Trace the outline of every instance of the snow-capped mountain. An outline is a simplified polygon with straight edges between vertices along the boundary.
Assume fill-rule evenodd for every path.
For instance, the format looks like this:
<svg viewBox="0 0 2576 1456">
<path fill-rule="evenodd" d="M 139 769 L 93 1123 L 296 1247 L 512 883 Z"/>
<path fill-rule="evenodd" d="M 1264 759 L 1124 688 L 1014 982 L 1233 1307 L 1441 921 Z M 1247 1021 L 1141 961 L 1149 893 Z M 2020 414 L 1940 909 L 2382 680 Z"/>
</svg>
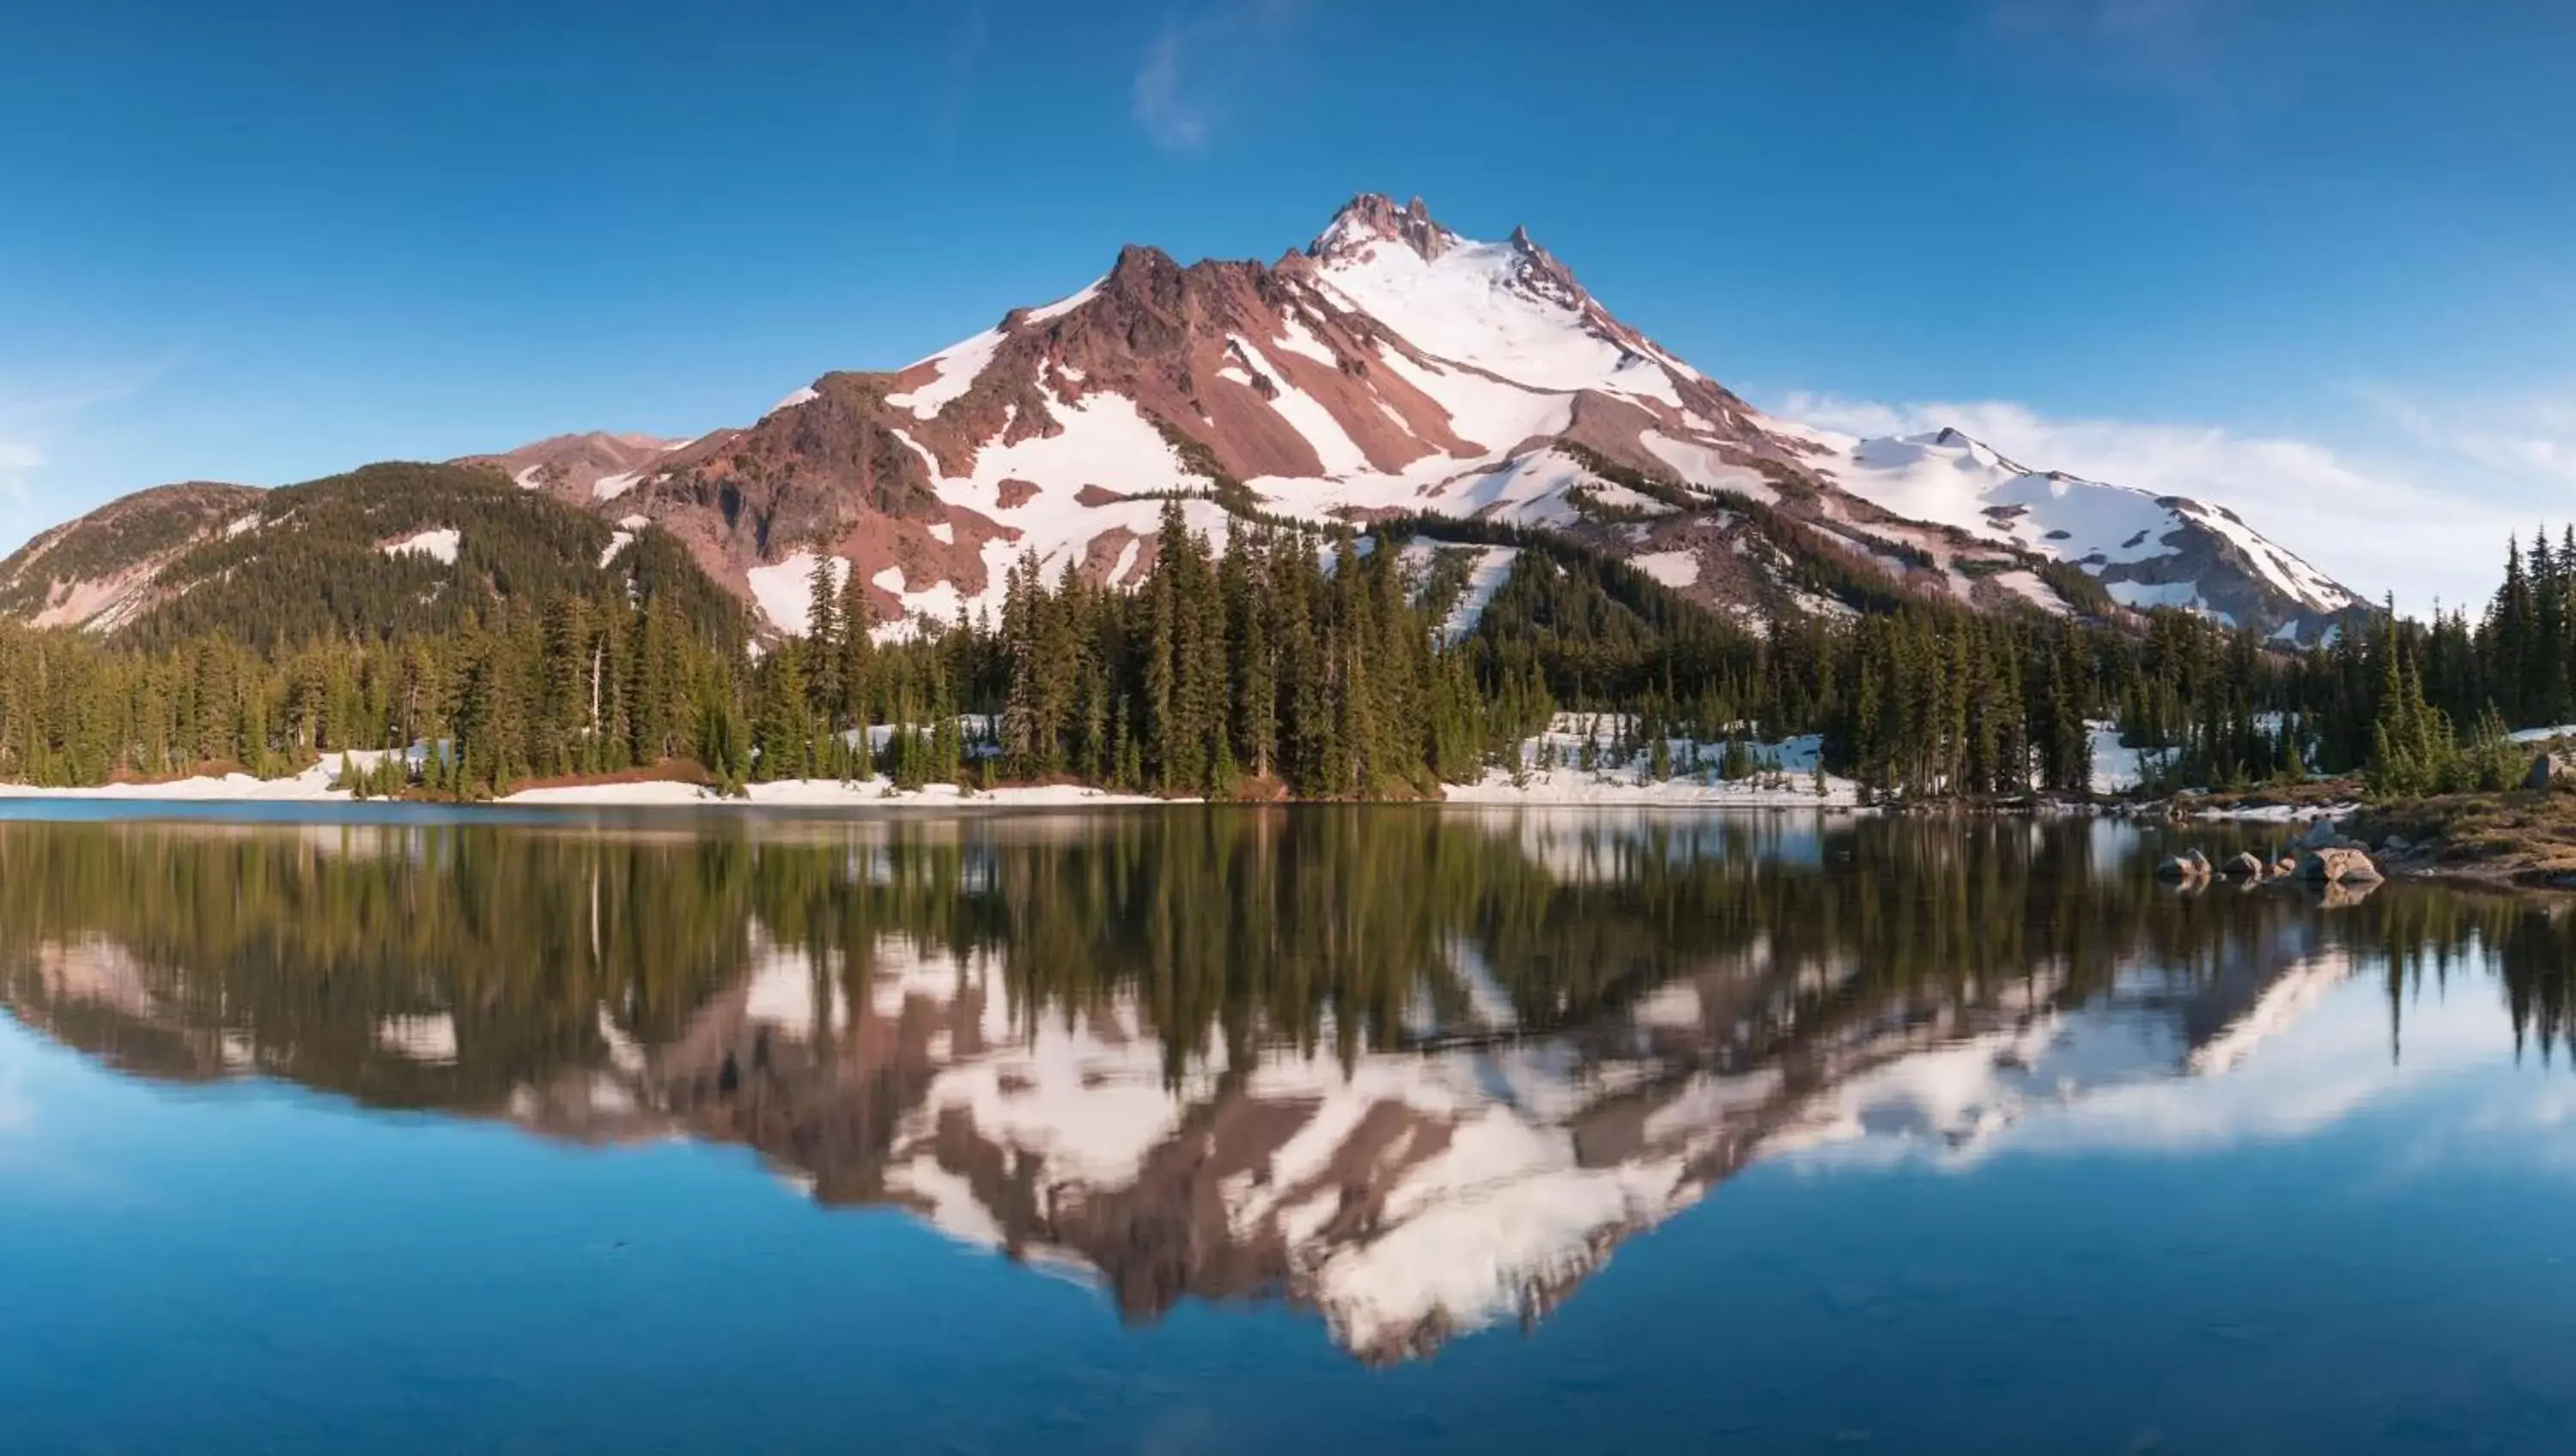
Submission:
<svg viewBox="0 0 2576 1456">
<path fill-rule="evenodd" d="M 1413 203 L 1364 194 L 1344 206 L 1310 244 L 1271 263 L 1210 260 L 1184 266 L 1155 249 L 1129 246 L 1097 280 L 894 372 L 832 373 L 790 392 L 760 420 L 686 441 L 597 434 L 559 437 L 474 462 L 632 529 L 660 524 L 780 632 L 800 632 L 816 554 L 833 556 L 864 584 L 882 630 L 997 608 L 1007 566 L 1025 554 L 1115 586 L 1146 571 L 1164 499 L 1182 492 L 1194 527 L 1221 536 L 1242 509 L 1324 523 L 1425 515 L 1556 531 L 1628 560 L 1683 595 L 1752 624 L 1779 612 L 1847 613 L 1829 585 L 1856 567 L 1921 596 L 2062 613 L 2157 605 L 2194 607 L 2288 642 L 2313 642 L 2362 602 L 2218 507 L 2026 470 L 1959 436 L 1860 441 L 1768 417 L 1613 314 L 1523 230 L 1497 243 L 1461 237 Z M 81 603 L 99 594 L 50 576 L 17 594 Z M 0 588 L 43 571 L 42 561 L 0 564 Z M 2056 563 L 2073 564 L 2108 591 L 2086 590 Z"/>
<path fill-rule="evenodd" d="M 1951 428 L 1924 435 L 1866 440 L 1813 432 L 1834 451 L 1816 466 L 1844 488 L 1896 513 L 2083 566 L 2126 608 L 2181 607 L 2246 625 L 2280 621 L 2271 634 L 2287 640 L 2312 641 L 2340 616 L 2368 605 L 2301 559 L 2261 536 L 2225 507 L 2028 468 Z"/>
<path fill-rule="evenodd" d="M 1187 491 L 1194 526 L 1221 535 L 1231 500 L 1297 519 L 1355 522 L 1397 514 L 1465 518 L 1559 531 L 1629 559 L 1679 592 L 1750 621 L 1781 610 L 1847 611 L 1804 584 L 1799 560 L 1824 554 L 1883 573 L 1914 592 L 1987 606 L 2079 612 L 2043 564 L 2070 562 L 2101 581 L 2117 604 L 2192 606 L 2289 641 L 2313 641 L 2360 601 L 2218 508 L 2023 470 L 1962 437 L 1859 441 L 1769 418 L 1614 315 L 1523 230 L 1495 243 L 1461 237 L 1414 203 L 1365 194 L 1343 207 L 1311 244 L 1272 263 L 1208 261 L 1184 267 L 1151 248 L 1129 247 L 1101 279 L 890 374 L 831 374 L 787 395 L 762 421 L 667 450 L 614 474 L 616 506 L 677 530 L 782 631 L 800 631 L 814 552 L 832 554 L 869 587 L 881 624 L 994 608 L 1007 565 L 1023 553 L 1116 585 L 1144 571 L 1163 496 Z"/>
</svg>

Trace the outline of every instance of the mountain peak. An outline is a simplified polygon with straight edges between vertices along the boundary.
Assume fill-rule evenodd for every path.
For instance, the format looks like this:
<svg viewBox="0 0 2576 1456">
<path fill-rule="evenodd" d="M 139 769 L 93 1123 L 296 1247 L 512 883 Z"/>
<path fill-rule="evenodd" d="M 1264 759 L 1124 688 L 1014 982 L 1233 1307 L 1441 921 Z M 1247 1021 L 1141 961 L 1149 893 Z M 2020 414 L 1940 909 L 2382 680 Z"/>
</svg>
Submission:
<svg viewBox="0 0 2576 1456">
<path fill-rule="evenodd" d="M 1457 242 L 1457 236 L 1430 216 L 1422 198 L 1417 195 L 1400 208 L 1387 194 L 1362 193 L 1343 206 L 1307 250 L 1309 255 L 1324 261 L 1347 255 L 1380 240 L 1400 241 L 1427 260 L 1435 259 Z"/>
</svg>

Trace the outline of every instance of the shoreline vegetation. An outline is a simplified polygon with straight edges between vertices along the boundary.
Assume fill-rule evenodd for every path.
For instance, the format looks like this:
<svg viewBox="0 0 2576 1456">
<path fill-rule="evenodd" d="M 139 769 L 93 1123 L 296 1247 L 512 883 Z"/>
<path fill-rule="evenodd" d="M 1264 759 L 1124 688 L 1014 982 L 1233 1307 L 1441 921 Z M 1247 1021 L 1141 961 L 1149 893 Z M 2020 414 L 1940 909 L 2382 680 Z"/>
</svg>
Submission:
<svg viewBox="0 0 2576 1456">
<path fill-rule="evenodd" d="M 817 553 L 800 634 L 764 634 L 672 537 L 646 526 L 621 543 L 587 515 L 548 511 L 505 483 L 434 467 L 380 467 L 290 490 L 312 523 L 294 533 L 205 545 L 239 589 L 188 591 L 100 634 L 0 624 L 0 795 L 205 802 L 382 799 L 521 805 L 1047 806 L 1173 802 L 1369 802 L 2163 814 L 2170 819 L 2352 820 L 2380 855 L 2519 883 L 2576 883 L 2576 833 L 2562 774 L 2525 789 L 2534 758 L 2576 730 L 2506 731 L 2576 719 L 2576 533 L 2511 549 L 2504 586 L 2478 624 L 2456 609 L 2426 622 L 2388 613 L 2307 648 L 2172 608 L 2075 618 L 2039 611 L 1987 613 L 1872 586 L 1857 567 L 1814 585 L 1843 609 L 1746 621 L 1690 602 L 1618 558 L 1545 534 L 1415 518 L 1328 533 L 1249 517 L 1212 543 L 1171 503 L 1132 591 L 1026 557 L 1007 571 L 998 618 L 882 622 L 866 588 Z M 429 514 L 468 522 L 453 559 L 387 558 L 382 535 Z"/>
<path fill-rule="evenodd" d="M 1835 814 L 2100 814 L 2189 825 L 2274 825 L 2303 832 L 2328 824 L 2343 832 L 2333 843 L 2366 851 L 2390 879 L 2449 879 L 2525 889 L 2576 889 L 2576 778 L 2563 771 L 2525 788 L 2374 800 L 2365 777 L 2342 776 L 2228 791 L 2189 790 L 2153 797 L 2141 786 L 2066 794 L 1868 801 L 1854 780 L 1816 771 L 1821 746 L 1812 741 L 1672 746 L 1673 770 L 1655 777 L 1645 751 L 1621 761 L 1609 757 L 1613 725 L 1563 713 L 1550 731 L 1522 745 L 1523 773 L 1501 771 L 1410 799 L 1363 799 L 1359 804 L 1453 804 L 1457 807 L 1653 807 L 1729 809 L 1804 809 Z M 1245 783 L 1228 799 L 1120 791 L 1066 776 L 1038 782 L 965 775 L 950 783 L 896 783 L 893 778 L 787 778 L 726 786 L 690 760 L 518 783 L 506 795 L 456 799 L 419 790 L 421 746 L 409 753 L 350 749 L 269 779 L 238 765 L 202 765 L 198 773 L 71 787 L 0 783 L 0 799 L 185 804 L 356 804 L 360 801 L 405 801 L 449 807 L 625 807 L 629 809 L 1039 809 L 1294 804 L 1276 783 Z M 2535 760 L 2562 764 L 2572 736 L 2535 744 Z M 401 761 L 410 789 L 385 794 Z M 980 724 L 962 724 L 960 740 L 973 741 Z M 2289 835 L 2279 853 L 2300 849 L 2299 835 Z M 1586 740 L 1601 746 L 1593 759 L 1581 754 Z"/>
<path fill-rule="evenodd" d="M 1442 793 L 1332 802 L 1505 807 L 1725 808 L 1910 815 L 2095 814 L 2176 825 L 2275 826 L 2291 832 L 2274 852 L 2294 856 L 2318 824 L 2338 831 L 2320 842 L 2365 852 L 2387 878 L 2425 878 L 2513 889 L 2576 890 L 2576 778 L 2563 767 L 2576 736 L 2530 739 L 2536 770 L 2520 789 L 2374 798 L 2366 778 L 2347 775 L 2229 791 L 2187 789 L 2161 795 L 2110 767 L 2102 777 L 2122 785 L 2084 793 L 1930 798 L 1872 803 L 1856 782 L 1817 769 L 1821 745 L 1811 738 L 1775 744 L 1674 742 L 1669 770 L 1658 776 L 1649 750 L 1613 761 L 1611 739 L 1625 727 L 1590 715 L 1565 714 L 1521 748 L 1522 772 L 1491 770 L 1477 783 L 1441 785 Z M 902 784 L 881 774 L 859 779 L 805 778 L 727 785 L 691 761 L 518 783 L 505 795 L 460 799 L 419 790 L 424 745 L 406 752 L 354 750 L 322 756 L 290 773 L 264 779 L 235 764 L 205 764 L 195 773 L 67 788 L 0 783 L 0 800 L 223 804 L 403 802 L 445 806 L 690 809 L 788 808 L 985 811 L 1301 803 L 1277 784 L 1243 783 L 1229 798 L 1126 792 L 1064 776 L 1028 782 L 967 773 L 954 782 Z M 2121 753 L 2111 725 L 2098 724 L 2102 756 Z M 2268 857 L 2258 881 L 2296 879 Z M 969 721 L 958 732 L 970 749 L 985 726 Z M 2221 882 L 2236 878 L 2218 869 L 2202 878 Z M 410 786 L 386 793 L 399 774 Z"/>
</svg>

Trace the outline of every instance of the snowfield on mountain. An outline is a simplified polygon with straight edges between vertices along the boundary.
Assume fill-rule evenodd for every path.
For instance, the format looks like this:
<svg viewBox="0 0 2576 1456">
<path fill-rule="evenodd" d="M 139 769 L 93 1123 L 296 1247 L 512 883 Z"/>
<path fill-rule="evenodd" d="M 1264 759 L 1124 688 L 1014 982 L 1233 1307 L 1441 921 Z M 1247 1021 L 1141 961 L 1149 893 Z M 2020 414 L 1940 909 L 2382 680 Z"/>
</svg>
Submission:
<svg viewBox="0 0 2576 1456">
<path fill-rule="evenodd" d="M 1191 527 L 1218 539 L 1249 516 L 1347 527 L 1402 517 L 1418 535 L 1506 553 L 1516 532 L 1547 532 L 1632 564 L 1682 596 L 1756 630 L 1783 613 L 1843 615 L 1901 597 L 2097 618 L 2155 606 L 2188 608 L 2288 645 L 2315 644 L 2370 610 L 2363 601 L 2220 506 L 2024 467 L 1954 430 L 1900 439 L 1858 439 L 1767 416 L 1614 315 L 1523 230 L 1495 243 L 1461 237 L 1413 203 L 1364 194 L 1342 208 L 1312 243 L 1273 262 L 1205 261 L 1185 267 L 1152 248 L 1128 247 L 1104 276 L 896 371 L 831 373 L 789 393 L 761 420 L 686 440 L 602 433 L 565 435 L 466 462 L 615 524 L 611 555 L 650 525 L 674 535 L 710 578 L 750 605 L 763 632 L 801 634 L 814 564 L 861 583 L 880 638 L 909 635 L 923 622 L 997 614 L 1008 568 L 1032 555 L 1050 581 L 1070 571 L 1098 584 L 1133 585 L 1151 569 L 1163 503 L 1180 495 Z M 190 540 L 210 539 L 240 509 L 209 510 L 199 493 L 135 496 L 40 538 L 0 566 L 0 610 L 49 624 L 114 628 L 189 586 L 160 576 Z M 1462 634 L 1513 564 L 1489 553 L 1448 632 Z M 185 517 L 132 529 L 155 510 Z"/>
</svg>

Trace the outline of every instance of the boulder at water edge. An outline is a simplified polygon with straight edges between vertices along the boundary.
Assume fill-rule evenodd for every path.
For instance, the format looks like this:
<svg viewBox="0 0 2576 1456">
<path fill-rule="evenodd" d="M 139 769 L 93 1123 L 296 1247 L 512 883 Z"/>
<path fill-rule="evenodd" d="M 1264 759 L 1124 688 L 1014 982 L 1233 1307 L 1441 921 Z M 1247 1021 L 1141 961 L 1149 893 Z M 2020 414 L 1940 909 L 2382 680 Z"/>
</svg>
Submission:
<svg viewBox="0 0 2576 1456">
<path fill-rule="evenodd" d="M 2310 850 L 2301 856 L 2300 876 L 2310 882 L 2336 884 L 2377 882 L 2383 878 L 2367 853 L 2356 849 L 2330 847 Z"/>
<path fill-rule="evenodd" d="M 2213 866 L 2199 849 L 2195 848 L 2184 855 L 2169 858 L 2158 864 L 2157 875 L 2159 879 L 2189 883 L 2207 880 L 2213 874 Z"/>
</svg>

